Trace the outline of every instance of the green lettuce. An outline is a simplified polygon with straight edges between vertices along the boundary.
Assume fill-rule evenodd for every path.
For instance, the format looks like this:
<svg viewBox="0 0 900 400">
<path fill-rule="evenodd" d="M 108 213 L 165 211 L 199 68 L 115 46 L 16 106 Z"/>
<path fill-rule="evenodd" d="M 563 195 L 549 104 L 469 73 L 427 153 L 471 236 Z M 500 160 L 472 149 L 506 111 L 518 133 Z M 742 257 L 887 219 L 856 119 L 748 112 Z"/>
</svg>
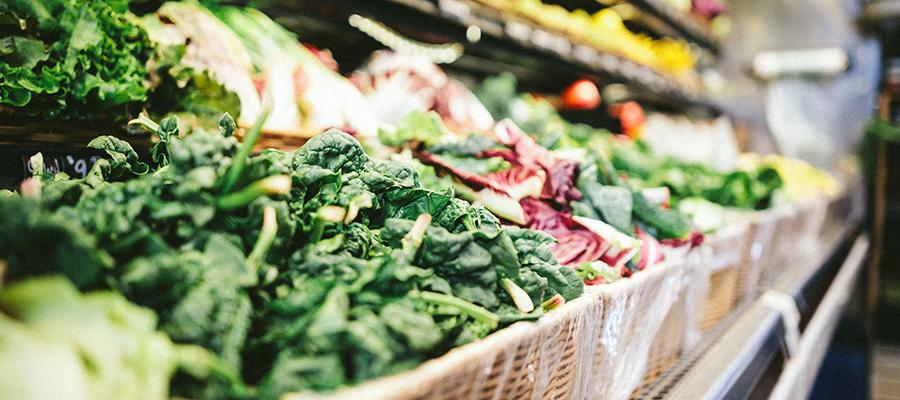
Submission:
<svg viewBox="0 0 900 400">
<path fill-rule="evenodd" d="M 128 1 L 72 0 L 13 0 L 0 3 L 0 31 L 5 37 L 0 40 L 0 104 L 12 107 L 26 115 L 54 119 L 88 119 L 123 110 L 126 104 L 147 100 L 148 90 L 144 83 L 145 65 L 152 48 L 144 32 L 135 22 L 135 17 L 128 12 Z"/>
</svg>

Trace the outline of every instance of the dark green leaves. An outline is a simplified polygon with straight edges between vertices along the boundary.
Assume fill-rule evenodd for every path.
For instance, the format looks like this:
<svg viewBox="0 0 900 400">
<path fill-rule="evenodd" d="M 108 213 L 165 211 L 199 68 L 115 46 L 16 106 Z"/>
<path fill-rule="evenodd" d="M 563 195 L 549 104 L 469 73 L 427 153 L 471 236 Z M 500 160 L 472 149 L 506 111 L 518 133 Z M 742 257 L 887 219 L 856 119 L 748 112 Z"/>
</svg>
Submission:
<svg viewBox="0 0 900 400">
<path fill-rule="evenodd" d="M 6 264 L 5 277 L 6 281 L 16 281 L 27 277 L 52 274 L 63 274 L 79 287 L 86 288 L 97 284 L 101 271 L 111 266 L 112 261 L 109 255 L 104 252 L 96 250 L 96 239 L 77 225 L 74 221 L 39 209 L 35 203 L 16 197 L 0 197 L 0 218 L 3 222 L 0 226 L 0 260 Z"/>
<path fill-rule="evenodd" d="M 621 232 L 631 233 L 632 229 L 632 196 L 631 192 L 628 188 L 616 186 L 607 186 L 592 182 L 588 182 L 579 188 L 585 199 L 593 208 L 600 218 Z"/>
<path fill-rule="evenodd" d="M 137 153 L 130 144 L 122 140 L 112 136 L 101 136 L 92 140 L 86 147 L 105 151 L 109 157 L 109 171 L 108 176 L 113 177 L 121 177 L 129 173 L 140 175 L 146 174 L 149 170 L 149 165 L 143 162 L 139 161 Z"/>
<path fill-rule="evenodd" d="M 681 239 L 685 238 L 691 233 L 692 227 L 690 220 L 682 213 L 669 209 L 665 209 L 655 204 L 650 203 L 640 192 L 635 191 L 633 194 L 633 209 L 634 217 L 645 225 L 649 229 L 652 236 L 662 239 L 674 238 Z"/>
<path fill-rule="evenodd" d="M 295 168 L 302 164 L 318 166 L 338 172 L 361 170 L 369 159 L 357 141 L 349 135 L 336 129 L 332 129 L 324 133 L 314 137 L 296 152 L 294 157 Z"/>
<path fill-rule="evenodd" d="M 153 172 L 124 140 L 103 136 L 90 143 L 108 154 L 84 181 L 49 173 L 35 164 L 42 194 L 39 205 L 9 194 L 0 199 L 0 231 L 0 259 L 8 265 L 7 277 L 14 281 L 33 275 L 63 273 L 83 288 L 109 287 L 157 313 L 160 328 L 178 342 L 199 345 L 215 354 L 197 365 L 216 366 L 216 371 L 199 379 L 176 379 L 175 396 L 191 398 L 279 398 L 285 391 L 312 390 L 325 391 L 410 368 L 457 345 L 481 338 L 506 323 L 539 318 L 541 311 L 522 313 L 498 282 L 514 282 L 537 305 L 558 293 L 570 299 L 581 293 L 581 282 L 570 269 L 558 266 L 548 248 L 553 239 L 536 232 L 516 229 L 513 237 L 487 210 L 453 197 L 453 190 L 433 191 L 420 186 L 415 169 L 403 163 L 370 160 L 353 137 L 338 131 L 325 132 L 294 153 L 267 150 L 253 156 L 231 136 L 235 123 L 227 116 L 219 120 L 218 132 L 195 132 L 180 138 L 174 118 L 158 124 L 144 117 L 134 121 L 160 136 Z M 251 390 L 228 374 L 237 369 Z"/>
</svg>

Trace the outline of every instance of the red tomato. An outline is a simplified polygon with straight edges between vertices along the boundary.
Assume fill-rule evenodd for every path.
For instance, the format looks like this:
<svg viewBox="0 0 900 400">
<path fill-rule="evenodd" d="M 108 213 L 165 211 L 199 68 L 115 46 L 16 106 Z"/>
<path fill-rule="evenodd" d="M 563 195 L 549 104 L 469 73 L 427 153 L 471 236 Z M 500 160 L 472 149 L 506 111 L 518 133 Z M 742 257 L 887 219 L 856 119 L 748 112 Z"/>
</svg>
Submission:
<svg viewBox="0 0 900 400">
<path fill-rule="evenodd" d="M 596 85 L 591 81 L 587 79 L 579 79 L 573 83 L 562 92 L 562 101 L 565 108 L 583 110 L 596 108 L 601 102 L 600 92 Z"/>
<path fill-rule="evenodd" d="M 623 133 L 631 137 L 639 136 L 640 129 L 642 128 L 645 120 L 645 114 L 642 107 L 636 101 L 629 101 L 627 102 L 610 106 L 610 114 L 615 118 L 619 118 Z"/>
</svg>

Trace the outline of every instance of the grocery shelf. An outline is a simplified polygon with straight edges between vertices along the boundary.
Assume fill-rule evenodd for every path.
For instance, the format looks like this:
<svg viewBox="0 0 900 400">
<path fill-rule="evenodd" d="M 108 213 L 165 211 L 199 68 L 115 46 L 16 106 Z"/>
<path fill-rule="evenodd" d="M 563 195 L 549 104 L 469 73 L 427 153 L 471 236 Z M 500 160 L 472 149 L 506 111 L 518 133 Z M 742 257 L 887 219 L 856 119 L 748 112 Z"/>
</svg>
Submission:
<svg viewBox="0 0 900 400">
<path fill-rule="evenodd" d="M 718 328 L 710 332 L 692 352 L 686 355 L 649 389 L 641 393 L 641 398 L 655 399 L 714 398 L 805 398 L 811 388 L 825 352 L 851 292 L 860 273 L 868 248 L 868 240 L 855 223 L 832 228 L 820 255 L 804 265 L 785 266 L 785 272 L 775 280 L 760 297 L 747 301 L 736 309 Z"/>
<path fill-rule="evenodd" d="M 721 51 L 720 42 L 710 28 L 694 17 L 673 8 L 664 2 L 657 0 L 623 0 L 640 11 L 639 17 L 636 21 L 638 26 L 636 30 L 655 36 L 666 36 L 682 38 L 707 50 L 714 55 L 719 55 Z M 581 9 L 593 13 L 610 6 L 597 0 L 544 0 L 545 3 L 557 4 L 570 10 Z"/>
<path fill-rule="evenodd" d="M 0 121 L 0 188 L 14 188 L 29 175 L 28 160 L 31 156 L 39 152 L 44 156 L 45 167 L 53 171 L 61 171 L 75 177 L 83 177 L 94 163 L 103 153 L 86 147 L 90 141 L 100 135 L 113 135 L 128 141 L 141 155 L 147 155 L 151 144 L 150 135 L 130 135 L 126 133 L 124 127 L 96 122 L 91 123 L 70 121 L 58 122 L 9 120 Z"/>
<path fill-rule="evenodd" d="M 660 19 L 682 34 L 684 38 L 701 46 L 709 50 L 714 54 L 718 55 L 721 51 L 721 46 L 719 40 L 709 28 L 692 16 L 677 10 L 660 0 L 627 0 L 632 4 L 638 8 Z"/>
<path fill-rule="evenodd" d="M 324 4 L 309 0 L 290 0 L 265 10 L 294 31 L 316 29 L 308 23 L 315 17 L 332 21 L 327 29 L 342 25 L 348 29 L 347 19 L 352 13 L 378 20 L 402 34 L 424 42 L 434 43 L 459 42 L 465 46 L 465 56 L 455 63 L 447 65 L 448 69 L 460 68 L 473 71 L 480 75 L 489 75 L 504 71 L 514 72 L 527 87 L 529 83 L 553 85 L 558 91 L 577 77 L 586 77 L 605 83 L 623 83 L 639 92 L 650 93 L 643 99 L 648 105 L 668 109 L 700 111 L 717 115 L 721 109 L 716 103 L 698 91 L 665 74 L 617 55 L 600 51 L 589 46 L 573 42 L 561 34 L 550 31 L 531 21 L 506 14 L 485 5 L 470 0 L 388 0 L 378 1 L 352 0 L 337 0 Z M 334 49 L 342 45 L 322 35 L 309 37 L 303 32 L 302 39 Z M 358 48 L 361 53 L 370 51 L 358 37 L 352 38 L 341 32 L 337 35 L 353 42 L 345 45 L 344 49 Z M 478 40 L 471 40 L 472 30 L 477 31 Z M 335 54 L 340 56 L 341 50 L 336 49 Z"/>
</svg>

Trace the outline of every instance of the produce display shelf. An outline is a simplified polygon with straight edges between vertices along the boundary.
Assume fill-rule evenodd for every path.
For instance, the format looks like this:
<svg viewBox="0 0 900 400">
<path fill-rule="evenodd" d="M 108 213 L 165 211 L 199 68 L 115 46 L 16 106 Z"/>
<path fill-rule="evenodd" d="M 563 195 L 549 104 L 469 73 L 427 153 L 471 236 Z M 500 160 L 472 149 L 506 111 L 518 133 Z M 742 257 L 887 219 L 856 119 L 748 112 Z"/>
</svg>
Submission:
<svg viewBox="0 0 900 400">
<path fill-rule="evenodd" d="M 653 399 L 716 398 L 758 398 L 774 396 L 778 398 L 805 398 L 792 396 L 810 389 L 850 292 L 859 276 L 868 247 L 868 238 L 859 232 L 858 224 L 847 224 L 831 230 L 819 255 L 803 265 L 785 266 L 785 273 L 778 277 L 757 297 L 742 304 L 715 330 L 709 332 L 704 339 L 649 388 L 636 398 Z"/>
<path fill-rule="evenodd" d="M 62 171 L 74 177 L 84 177 L 96 160 L 102 156 L 103 152 L 86 148 L 87 144 L 99 135 L 113 135 L 128 141 L 142 157 L 148 155 L 151 144 L 150 135 L 129 135 L 123 128 L 114 125 L 65 122 L 52 123 L 31 121 L 27 123 L 16 124 L 10 123 L 0 123 L 0 189 L 16 188 L 21 181 L 30 175 L 28 159 L 39 152 L 43 155 L 45 167 L 52 171 Z"/>
<path fill-rule="evenodd" d="M 668 5 L 663 0 L 627 0 L 632 4 L 643 11 L 651 14 L 662 20 L 679 32 L 682 33 L 684 38 L 701 46 L 707 49 L 717 56 L 721 53 L 721 45 L 718 39 L 712 31 L 695 17 L 686 13 L 681 12 Z"/>
<path fill-rule="evenodd" d="M 509 15 L 486 5 L 467 0 L 387 0 L 377 1 L 351 0 L 336 0 L 325 5 L 306 0 L 291 0 L 266 10 L 290 28 L 303 29 L 303 20 L 291 22 L 291 18 L 322 17 L 346 26 L 348 15 L 356 14 L 374 19 L 403 34 L 425 42 L 457 41 L 465 45 L 465 55 L 475 55 L 475 60 L 462 58 L 456 63 L 448 65 L 452 70 L 455 64 L 476 69 L 481 75 L 490 75 L 503 70 L 540 72 L 533 77 L 559 81 L 560 85 L 577 77 L 589 77 L 604 83 L 622 83 L 637 92 L 649 93 L 642 101 L 662 108 L 703 112 L 709 114 L 718 114 L 723 109 L 707 96 L 670 76 L 617 55 L 600 51 L 587 45 L 574 42 L 560 33 L 550 31 L 529 20 Z M 556 79 L 565 75 L 565 80 Z"/>
<path fill-rule="evenodd" d="M 625 2 L 640 10 L 641 14 L 638 19 L 640 30 L 646 30 L 652 36 L 669 36 L 682 38 L 707 50 L 714 55 L 718 56 L 721 52 L 721 44 L 719 40 L 708 26 L 691 15 L 675 9 L 663 1 L 657 0 L 625 0 Z M 562 5 L 568 9 L 583 9 L 588 12 L 593 13 L 608 6 L 597 0 L 545 0 L 545 2 Z"/>
</svg>

